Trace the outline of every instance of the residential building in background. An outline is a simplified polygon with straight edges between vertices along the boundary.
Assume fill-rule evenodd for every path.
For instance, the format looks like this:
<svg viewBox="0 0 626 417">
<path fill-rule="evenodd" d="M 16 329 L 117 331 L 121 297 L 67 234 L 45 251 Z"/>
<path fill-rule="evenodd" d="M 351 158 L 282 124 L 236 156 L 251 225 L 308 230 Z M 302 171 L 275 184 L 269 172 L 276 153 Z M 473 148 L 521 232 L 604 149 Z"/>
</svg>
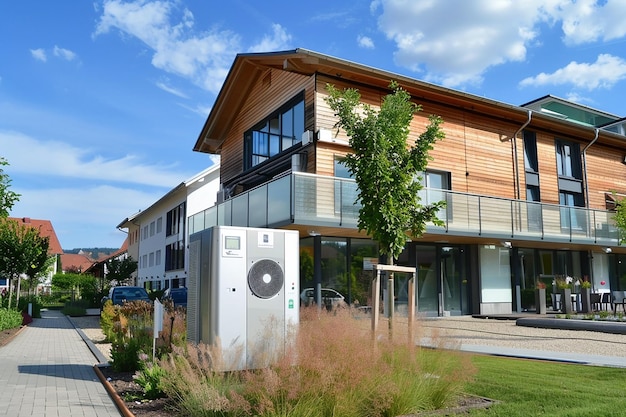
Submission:
<svg viewBox="0 0 626 417">
<path fill-rule="evenodd" d="M 216 203 L 219 187 L 219 164 L 215 164 L 178 185 L 149 207 L 125 219 L 117 227 L 128 231 L 128 245 L 127 254 L 138 263 L 138 268 L 133 278 L 134 284 L 153 290 L 163 290 L 169 288 L 185 287 L 187 278 L 188 252 L 186 248 L 188 237 L 187 217 L 203 211 Z"/>
<path fill-rule="evenodd" d="M 378 245 L 357 228 L 358 204 L 354 204 L 358 191 L 341 159 L 351 150 L 345 132 L 335 130 L 336 118 L 326 102 L 327 86 L 359 89 L 363 102 L 377 108 L 388 93 L 391 80 L 397 81 L 423 109 L 411 122 L 410 143 L 424 131 L 431 113 L 443 117 L 445 137 L 430 153 L 433 158 L 422 178 L 425 188 L 421 196 L 423 203 L 445 200 L 447 206 L 438 213 L 445 226 L 428 225 L 423 237 L 409 239 L 397 264 L 416 268 L 417 308 L 421 315 L 502 314 L 524 310 L 523 296 L 541 281 L 549 285 L 559 275 L 591 280 L 594 291 L 626 290 L 626 253 L 611 217 L 616 197 L 626 196 L 626 139 L 622 117 L 549 96 L 519 107 L 302 49 L 281 52 L 240 54 L 236 58 L 195 145 L 194 151 L 221 155 L 219 203 L 195 214 L 187 210 L 190 234 L 218 225 L 295 229 L 300 233 L 300 289 L 320 287 L 338 290 L 350 304 L 370 304 L 372 265 L 378 261 Z M 399 306 L 407 302 L 407 277 L 396 273 L 395 288 Z M 144 228 L 163 215 L 149 212 L 140 223 Z M 162 276 L 147 267 L 141 282 Z M 167 213 L 172 203 L 157 211 Z M 167 276 L 184 273 L 182 269 Z"/>
<path fill-rule="evenodd" d="M 41 237 L 45 237 L 49 238 L 48 255 L 54 259 L 51 268 L 45 276 L 41 278 L 40 282 L 37 288 L 37 293 L 48 293 L 51 288 L 51 284 L 52 276 L 58 272 L 61 256 L 64 253 L 51 221 L 50 220 L 34 219 L 27 217 L 18 218 L 12 217 L 8 217 L 7 220 L 14 221 L 18 223 L 22 227 L 30 227 L 38 230 Z M 5 277 L 0 277 L 0 293 L 5 289 L 8 291 L 8 279 Z"/>
</svg>

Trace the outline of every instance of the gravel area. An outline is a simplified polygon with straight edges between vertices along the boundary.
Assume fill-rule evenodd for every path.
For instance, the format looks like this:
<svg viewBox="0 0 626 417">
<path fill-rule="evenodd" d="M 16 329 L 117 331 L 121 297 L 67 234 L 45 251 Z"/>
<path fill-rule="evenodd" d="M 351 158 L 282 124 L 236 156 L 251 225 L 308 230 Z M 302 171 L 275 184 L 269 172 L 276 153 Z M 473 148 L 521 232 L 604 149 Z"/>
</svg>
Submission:
<svg viewBox="0 0 626 417">
<path fill-rule="evenodd" d="M 424 334 L 419 336 L 441 340 L 446 346 L 471 345 L 496 346 L 547 351 L 622 357 L 626 357 L 626 335 L 613 334 L 589 331 L 547 329 L 517 326 L 515 320 L 483 319 L 466 316 L 419 320 Z"/>
</svg>

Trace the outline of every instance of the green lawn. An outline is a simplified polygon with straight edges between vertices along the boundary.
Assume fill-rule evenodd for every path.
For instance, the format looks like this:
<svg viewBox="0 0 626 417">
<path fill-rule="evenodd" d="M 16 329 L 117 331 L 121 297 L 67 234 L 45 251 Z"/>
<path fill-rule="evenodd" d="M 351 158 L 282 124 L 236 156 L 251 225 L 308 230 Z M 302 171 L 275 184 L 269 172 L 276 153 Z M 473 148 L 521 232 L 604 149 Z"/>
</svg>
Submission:
<svg viewBox="0 0 626 417">
<path fill-rule="evenodd" d="M 588 366 L 476 355 L 471 359 L 478 371 L 472 381 L 465 387 L 468 393 L 502 401 L 487 410 L 477 410 L 470 414 L 474 416 L 568 416 L 626 416 L 626 369 Z"/>
</svg>

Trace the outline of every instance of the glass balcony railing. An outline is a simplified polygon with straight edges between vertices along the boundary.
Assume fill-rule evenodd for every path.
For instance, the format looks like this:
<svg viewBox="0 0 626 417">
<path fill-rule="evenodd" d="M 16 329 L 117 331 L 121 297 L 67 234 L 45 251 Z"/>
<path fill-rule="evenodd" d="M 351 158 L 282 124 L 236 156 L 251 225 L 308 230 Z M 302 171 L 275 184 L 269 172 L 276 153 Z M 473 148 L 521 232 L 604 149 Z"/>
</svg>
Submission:
<svg viewBox="0 0 626 417">
<path fill-rule="evenodd" d="M 619 232 L 614 223 L 611 212 L 499 198 L 434 189 L 422 189 L 420 197 L 423 204 L 444 200 L 447 206 L 439 211 L 438 218 L 444 222 L 444 227 L 429 224 L 426 233 L 509 239 L 540 240 L 554 242 L 565 242 L 614 246 L 619 243 Z M 256 227 L 279 227 L 293 223 L 302 225 L 356 228 L 360 206 L 355 203 L 358 191 L 354 180 L 300 173 L 292 173 L 276 179 L 190 217 L 189 231 L 193 233 L 215 225 L 226 225 Z"/>
</svg>

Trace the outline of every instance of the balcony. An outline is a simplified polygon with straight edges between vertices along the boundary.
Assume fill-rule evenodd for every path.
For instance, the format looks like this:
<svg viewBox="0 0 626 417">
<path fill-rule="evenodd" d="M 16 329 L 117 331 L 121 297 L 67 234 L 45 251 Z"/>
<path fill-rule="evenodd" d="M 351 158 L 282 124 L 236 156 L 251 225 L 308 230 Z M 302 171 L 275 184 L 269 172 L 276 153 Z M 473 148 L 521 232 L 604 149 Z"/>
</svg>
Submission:
<svg viewBox="0 0 626 417">
<path fill-rule="evenodd" d="M 619 232 L 612 220 L 612 212 L 499 198 L 435 189 L 423 189 L 420 196 L 423 203 L 446 201 L 446 207 L 439 212 L 438 216 L 444 223 L 443 227 L 427 225 L 426 233 L 435 234 L 502 239 L 515 239 L 610 246 L 618 246 Z M 353 180 L 302 173 L 292 173 L 278 178 L 190 217 L 189 231 L 194 233 L 215 225 L 224 225 L 277 228 L 291 223 L 316 227 L 334 227 L 357 228 L 359 206 L 354 204 L 357 194 L 357 186 Z"/>
</svg>

